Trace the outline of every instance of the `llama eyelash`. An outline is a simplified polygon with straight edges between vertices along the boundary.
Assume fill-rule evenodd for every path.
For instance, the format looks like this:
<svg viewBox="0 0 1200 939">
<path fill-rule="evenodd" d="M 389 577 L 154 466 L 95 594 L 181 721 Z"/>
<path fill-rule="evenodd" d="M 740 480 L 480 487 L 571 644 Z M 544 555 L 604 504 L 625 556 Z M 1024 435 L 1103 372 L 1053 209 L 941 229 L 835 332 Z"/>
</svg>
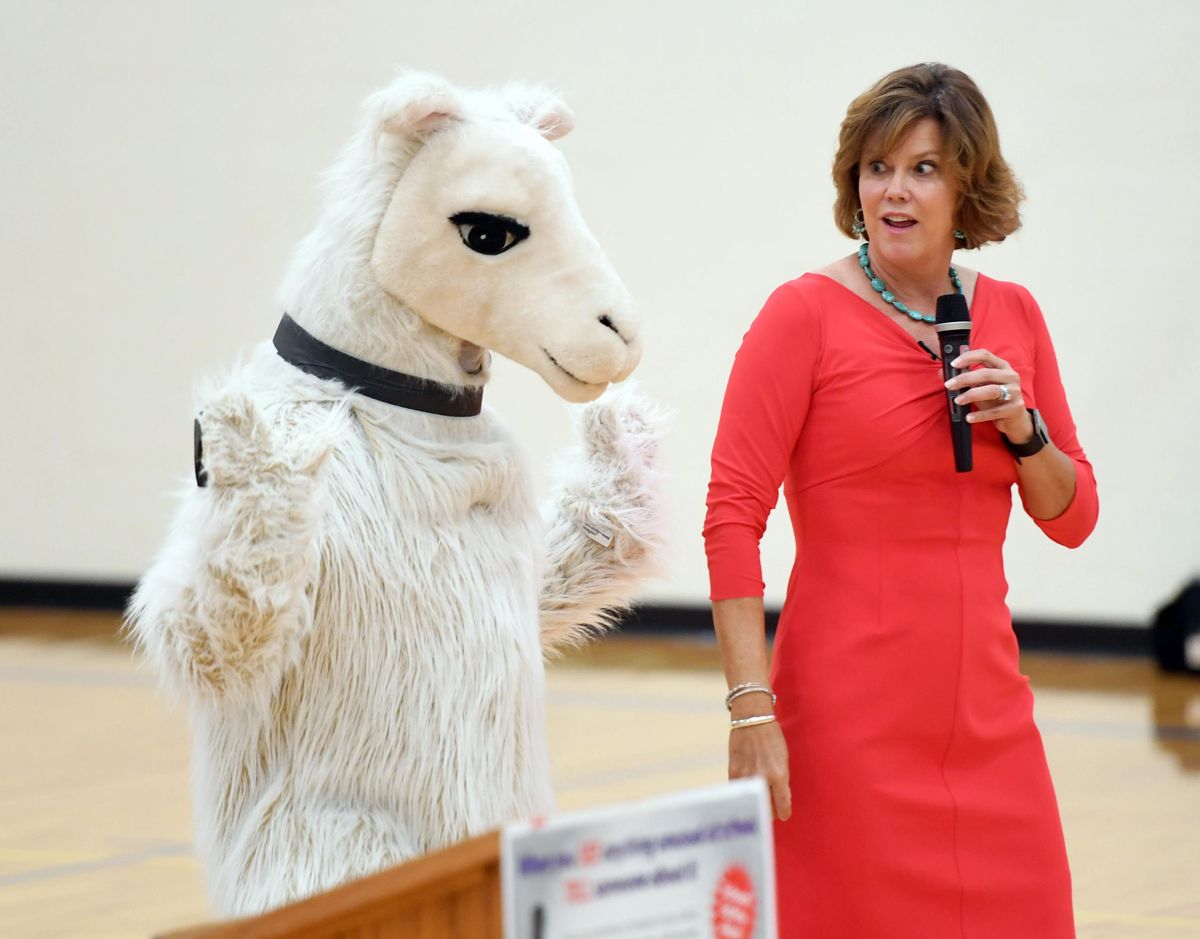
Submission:
<svg viewBox="0 0 1200 939">
<path fill-rule="evenodd" d="M 474 211 L 458 212 L 448 220 L 458 228 L 460 237 L 465 245 L 475 252 L 486 255 L 498 255 L 510 249 L 529 237 L 530 229 L 516 220 L 506 215 Z"/>
</svg>

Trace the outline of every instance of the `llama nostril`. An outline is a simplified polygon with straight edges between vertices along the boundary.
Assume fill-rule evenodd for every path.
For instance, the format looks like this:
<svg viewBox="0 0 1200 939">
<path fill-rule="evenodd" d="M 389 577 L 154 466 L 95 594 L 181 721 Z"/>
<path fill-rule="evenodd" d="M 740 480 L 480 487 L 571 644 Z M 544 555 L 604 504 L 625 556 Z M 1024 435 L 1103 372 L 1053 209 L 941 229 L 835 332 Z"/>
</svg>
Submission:
<svg viewBox="0 0 1200 939">
<path fill-rule="evenodd" d="M 624 342 L 628 343 L 628 341 L 615 324 L 608 314 L 605 314 L 599 317 L 599 322 L 604 326 L 616 333 Z"/>
</svg>

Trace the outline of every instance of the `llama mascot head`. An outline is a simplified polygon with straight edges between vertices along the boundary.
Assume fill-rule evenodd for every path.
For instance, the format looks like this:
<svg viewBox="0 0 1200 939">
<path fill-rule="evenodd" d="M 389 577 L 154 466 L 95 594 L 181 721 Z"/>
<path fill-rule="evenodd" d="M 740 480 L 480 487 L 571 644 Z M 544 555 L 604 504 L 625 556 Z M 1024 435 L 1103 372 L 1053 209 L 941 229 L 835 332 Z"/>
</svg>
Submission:
<svg viewBox="0 0 1200 939">
<path fill-rule="evenodd" d="M 543 656 L 604 629 L 657 567 L 664 529 L 654 467 L 659 434 L 653 410 L 631 391 L 602 393 L 629 375 L 640 359 L 640 330 L 631 300 L 579 213 L 565 162 L 553 143 L 574 121 L 563 102 L 531 85 L 465 92 L 434 76 L 407 74 L 367 101 L 364 123 L 330 173 L 319 223 L 299 248 L 282 286 L 279 330 L 232 371 L 197 393 L 195 471 L 165 545 L 139 584 L 127 615 L 131 635 L 192 713 L 196 839 L 214 908 L 224 914 L 252 913 L 320 891 L 514 820 L 552 810 L 543 716 Z M 554 497 L 539 512 L 518 443 L 481 399 L 493 350 L 537 372 L 560 397 L 576 403 L 581 443 Z"/>
<path fill-rule="evenodd" d="M 518 84 L 487 92 L 460 90 L 433 76 L 410 74 L 369 98 L 363 126 L 327 179 L 327 203 L 319 227 L 302 246 L 281 294 L 285 310 L 320 334 L 335 334 L 365 358 L 401 363 L 432 379 L 458 384 L 480 384 L 487 380 L 487 349 L 495 351 L 537 372 L 561 396 L 571 402 L 588 402 L 633 372 L 641 353 L 638 318 L 629 295 L 578 210 L 566 161 L 552 142 L 572 130 L 575 118 L 565 104 L 542 88 Z M 421 321 L 407 322 L 406 311 Z"/>
</svg>

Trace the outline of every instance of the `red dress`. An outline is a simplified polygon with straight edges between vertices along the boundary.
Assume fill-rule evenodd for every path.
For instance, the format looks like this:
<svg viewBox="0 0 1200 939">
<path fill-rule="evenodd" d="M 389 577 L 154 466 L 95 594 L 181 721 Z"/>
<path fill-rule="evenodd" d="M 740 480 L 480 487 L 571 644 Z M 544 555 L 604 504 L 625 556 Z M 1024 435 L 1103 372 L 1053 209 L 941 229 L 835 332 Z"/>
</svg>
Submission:
<svg viewBox="0 0 1200 939">
<path fill-rule="evenodd" d="M 794 815 L 775 827 L 781 939 L 1066 939 L 1074 936 L 1070 878 L 1057 805 L 1007 609 L 1002 553 L 1016 466 L 991 423 L 974 426 L 974 472 L 955 473 L 940 366 L 896 323 L 834 280 L 810 273 L 775 290 L 743 341 L 729 380 L 714 449 L 705 533 L 713 600 L 762 595 L 758 543 L 782 482 L 795 537 L 796 557 L 776 638 L 771 672 L 780 723 L 788 743 Z M 1076 463 L 1075 498 L 1061 516 L 1037 523 L 1051 539 L 1073 548 L 1094 528 L 1098 505 L 1093 472 L 1079 444 L 1042 314 L 1025 288 L 980 276 L 972 304 L 972 346 L 996 352 L 1018 371 L 1027 405 L 1040 409 L 1054 443 Z"/>
</svg>

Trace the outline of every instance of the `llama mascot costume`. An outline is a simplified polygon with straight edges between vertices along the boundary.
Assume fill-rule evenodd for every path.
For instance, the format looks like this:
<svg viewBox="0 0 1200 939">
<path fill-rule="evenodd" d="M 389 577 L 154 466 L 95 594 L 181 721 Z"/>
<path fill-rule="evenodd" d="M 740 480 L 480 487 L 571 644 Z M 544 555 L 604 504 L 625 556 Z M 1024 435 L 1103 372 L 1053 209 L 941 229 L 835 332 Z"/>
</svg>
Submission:
<svg viewBox="0 0 1200 939">
<path fill-rule="evenodd" d="M 600 394 L 629 375 L 641 357 L 637 318 L 628 294 L 580 216 L 565 160 L 551 142 L 573 127 L 567 106 L 534 85 L 466 92 L 430 75 L 406 74 L 366 101 L 364 125 L 332 169 L 318 226 L 300 246 L 279 294 L 284 316 L 272 343 L 263 343 L 228 377 L 198 394 L 196 486 L 189 487 L 163 550 L 137 588 L 128 623 L 139 646 L 188 706 L 194 734 L 194 794 L 198 846 L 214 907 L 223 914 L 255 913 L 553 807 L 544 734 L 544 655 L 602 629 L 652 572 L 663 536 L 653 466 L 659 431 L 645 404 L 628 392 Z M 581 404 L 579 457 L 544 519 L 516 442 L 482 403 L 491 349 L 535 371 L 564 399 Z"/>
</svg>

